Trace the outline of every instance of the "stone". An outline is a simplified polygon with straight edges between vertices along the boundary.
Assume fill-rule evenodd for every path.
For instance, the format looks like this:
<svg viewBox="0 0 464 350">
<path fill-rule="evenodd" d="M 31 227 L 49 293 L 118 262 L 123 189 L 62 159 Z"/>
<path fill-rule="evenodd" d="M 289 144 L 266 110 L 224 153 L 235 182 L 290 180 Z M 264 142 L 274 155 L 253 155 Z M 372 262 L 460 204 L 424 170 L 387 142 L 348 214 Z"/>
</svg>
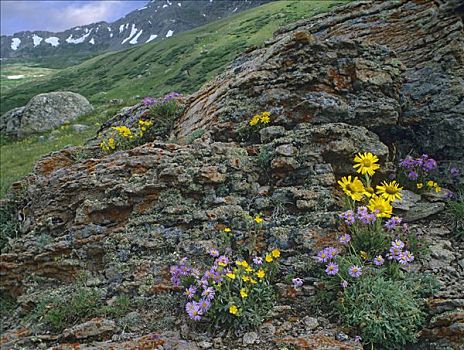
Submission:
<svg viewBox="0 0 464 350">
<path fill-rule="evenodd" d="M 392 203 L 393 208 L 403 210 L 408 210 L 418 202 L 421 200 L 421 196 L 411 191 L 407 190 L 404 190 L 401 192 L 402 196 L 401 200 L 397 200 Z"/>
<path fill-rule="evenodd" d="M 276 138 L 283 136 L 285 133 L 285 128 L 282 126 L 270 126 L 260 130 L 260 135 L 262 144 L 263 143 L 267 143 L 271 141 Z"/>
<path fill-rule="evenodd" d="M 312 330 L 316 329 L 319 325 L 319 321 L 314 317 L 306 316 L 303 318 L 303 322 L 307 330 Z"/>
<path fill-rule="evenodd" d="M 71 127 L 75 132 L 82 132 L 88 129 L 89 127 L 87 125 L 79 124 L 72 124 Z"/>
<path fill-rule="evenodd" d="M 247 346 L 250 345 L 255 344 L 258 339 L 258 334 L 255 332 L 247 332 L 249 333 L 245 333 L 243 337 L 243 345 Z"/>
<path fill-rule="evenodd" d="M 208 349 L 212 348 L 213 344 L 213 343 L 206 341 L 200 341 L 199 343 L 198 341 L 198 346 L 202 349 Z"/>
<path fill-rule="evenodd" d="M 445 204 L 441 202 L 433 203 L 420 202 L 416 204 L 412 207 L 404 214 L 402 216 L 404 222 L 412 222 L 424 219 L 441 212 L 445 209 Z"/>
<path fill-rule="evenodd" d="M 19 138 L 32 134 L 51 130 L 65 123 L 73 120 L 80 116 L 84 115 L 93 111 L 93 108 L 86 98 L 76 93 L 70 92 L 51 92 L 34 96 L 27 104 L 26 106 L 9 111 L 0 117 L 0 132 L 8 137 Z"/>
<path fill-rule="evenodd" d="M 89 321 L 72 327 L 64 330 L 61 337 L 62 339 L 71 340 L 82 340 L 90 338 L 97 338 L 109 336 L 116 332 L 118 328 L 113 320 L 109 320 L 100 318 L 95 318 Z"/>
</svg>

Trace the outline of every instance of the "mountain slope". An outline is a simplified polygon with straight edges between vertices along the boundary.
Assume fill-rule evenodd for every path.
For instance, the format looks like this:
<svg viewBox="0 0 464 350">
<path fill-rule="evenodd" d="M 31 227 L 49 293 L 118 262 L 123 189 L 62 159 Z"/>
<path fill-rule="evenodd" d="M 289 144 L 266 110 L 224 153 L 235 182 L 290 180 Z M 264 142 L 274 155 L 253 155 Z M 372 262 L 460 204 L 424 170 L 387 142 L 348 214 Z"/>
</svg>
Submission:
<svg viewBox="0 0 464 350">
<path fill-rule="evenodd" d="M 28 31 L 16 33 L 13 36 L 1 36 L 1 59 L 23 59 L 39 61 L 53 68 L 76 64 L 87 57 L 108 51 L 115 51 L 153 41 L 158 41 L 176 34 L 260 5 L 271 0 L 258 0 L 254 1 L 242 0 L 233 0 L 225 1 L 211 0 L 187 1 L 177 0 L 172 2 L 168 0 L 151 0 L 143 7 L 130 13 L 113 23 L 101 22 L 75 27 L 62 32 L 55 33 L 46 31 Z"/>
<path fill-rule="evenodd" d="M 174 89 L 185 94 L 192 92 L 232 61 L 235 56 L 249 46 L 261 44 L 278 28 L 304 17 L 309 17 L 343 1 L 281 1 L 270 3 L 180 34 L 172 38 L 114 53 L 107 53 L 89 60 L 77 66 L 68 68 L 39 81 L 18 86 L 1 96 L 1 113 L 15 107 L 23 105 L 33 96 L 38 93 L 60 90 L 68 90 L 80 93 L 94 103 L 104 103 L 113 98 L 129 98 L 135 95 L 159 95 Z"/>
</svg>

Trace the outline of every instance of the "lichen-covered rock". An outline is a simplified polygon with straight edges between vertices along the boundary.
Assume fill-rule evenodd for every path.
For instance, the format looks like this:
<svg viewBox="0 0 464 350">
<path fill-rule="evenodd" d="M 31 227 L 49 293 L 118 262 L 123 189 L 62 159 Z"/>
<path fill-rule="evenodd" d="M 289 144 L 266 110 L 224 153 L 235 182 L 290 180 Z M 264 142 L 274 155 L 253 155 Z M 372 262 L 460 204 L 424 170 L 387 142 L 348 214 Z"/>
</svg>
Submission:
<svg viewBox="0 0 464 350">
<path fill-rule="evenodd" d="M 22 137 L 35 133 L 51 130 L 61 125 L 78 117 L 91 112 L 93 108 L 86 98 L 76 93 L 70 92 L 52 92 L 37 95 L 30 100 L 26 106 L 9 111 L 0 117 L 0 132 L 6 136 L 15 138 Z"/>
<path fill-rule="evenodd" d="M 464 32 L 459 1 L 445 1 L 446 7 L 435 1 L 366 1 L 354 2 L 328 13 L 300 21 L 281 30 L 261 48 L 250 51 L 238 58 L 225 73 L 203 87 L 188 100 L 184 115 L 177 124 L 175 135 L 181 140 L 194 130 L 200 128 L 213 130 L 214 137 L 223 140 L 233 137 L 235 124 L 257 112 L 268 110 L 278 117 L 277 123 L 289 128 L 300 122 L 316 123 L 341 122 L 363 126 L 378 133 L 385 143 L 396 142 L 401 150 L 406 153 L 412 148 L 432 154 L 437 158 L 461 160 L 464 141 Z"/>
</svg>

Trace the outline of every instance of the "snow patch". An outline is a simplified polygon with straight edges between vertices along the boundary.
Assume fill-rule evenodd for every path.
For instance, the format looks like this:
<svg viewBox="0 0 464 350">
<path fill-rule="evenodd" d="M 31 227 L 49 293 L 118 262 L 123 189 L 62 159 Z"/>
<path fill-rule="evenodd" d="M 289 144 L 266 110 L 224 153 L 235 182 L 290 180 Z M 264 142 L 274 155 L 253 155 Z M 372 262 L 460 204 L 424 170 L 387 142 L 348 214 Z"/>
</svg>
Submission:
<svg viewBox="0 0 464 350">
<path fill-rule="evenodd" d="M 113 33 L 110 33 L 110 38 L 114 37 L 113 36 Z"/>
<path fill-rule="evenodd" d="M 11 47 L 12 50 L 16 51 L 18 48 L 21 42 L 22 41 L 18 38 L 12 38 Z"/>
<path fill-rule="evenodd" d="M 128 41 L 130 42 L 128 43 L 132 45 L 137 44 L 138 40 L 138 39 L 142 33 L 143 31 L 144 30 L 140 30 L 140 32 L 136 33 L 138 34 L 134 36 L 132 40 Z"/>
<path fill-rule="evenodd" d="M 177 3 L 178 6 L 181 7 L 182 7 L 182 4 L 181 3 Z"/>
<path fill-rule="evenodd" d="M 34 33 L 32 37 L 33 41 L 33 43 L 34 47 L 38 46 L 42 42 L 43 38 L 39 36 Z"/>
<path fill-rule="evenodd" d="M 124 24 L 120 25 L 119 29 L 119 33 L 123 33 L 122 32 L 124 29 Z"/>
<path fill-rule="evenodd" d="M 138 11 L 143 11 L 141 10 L 147 9 L 146 5 L 145 7 L 139 8 Z"/>
<path fill-rule="evenodd" d="M 166 38 L 170 37 L 175 33 L 171 30 L 169 30 L 166 35 Z"/>
<path fill-rule="evenodd" d="M 150 42 L 158 37 L 158 35 L 154 34 L 152 34 L 152 36 L 151 34 L 149 38 L 146 42 L 146 43 Z"/>
<path fill-rule="evenodd" d="M 170 5 L 165 4 L 161 7 L 166 8 Z"/>
<path fill-rule="evenodd" d="M 90 41 L 88 42 L 93 45 L 95 44 L 95 41 L 93 37 L 92 37 Z"/>
<path fill-rule="evenodd" d="M 72 33 L 66 40 L 66 42 L 76 44 L 83 43 L 90 35 L 92 31 L 91 29 L 89 32 L 78 38 L 74 39 L 73 40 Z"/>
<path fill-rule="evenodd" d="M 237 7 L 231 12 L 235 13 L 238 9 L 238 7 Z"/>
<path fill-rule="evenodd" d="M 45 42 L 53 46 L 53 47 L 57 47 L 59 44 L 59 38 L 57 37 L 50 37 L 46 39 L 45 38 Z"/>
<path fill-rule="evenodd" d="M 107 29 L 110 33 L 112 30 L 112 28 L 111 27 L 107 27 Z"/>
<path fill-rule="evenodd" d="M 128 37 L 127 38 L 123 40 L 121 44 L 126 44 L 124 43 L 128 41 L 137 33 L 138 29 L 135 26 L 135 24 L 132 24 L 131 32 L 130 33 Z"/>
<path fill-rule="evenodd" d="M 8 78 L 6 79 L 12 80 L 16 80 L 21 79 L 25 77 L 24 75 L 11 75 L 6 77 Z"/>
</svg>

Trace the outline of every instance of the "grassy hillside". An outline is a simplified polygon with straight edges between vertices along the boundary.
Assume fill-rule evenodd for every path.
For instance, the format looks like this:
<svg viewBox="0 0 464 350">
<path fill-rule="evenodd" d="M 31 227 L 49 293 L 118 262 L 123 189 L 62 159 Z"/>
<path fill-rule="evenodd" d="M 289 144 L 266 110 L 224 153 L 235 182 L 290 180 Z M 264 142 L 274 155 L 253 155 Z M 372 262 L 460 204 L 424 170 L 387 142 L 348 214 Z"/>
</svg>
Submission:
<svg viewBox="0 0 464 350">
<path fill-rule="evenodd" d="M 21 85 L 1 95 L 1 114 L 14 107 L 23 105 L 33 96 L 38 93 L 59 90 L 68 90 L 80 93 L 94 103 L 103 103 L 113 98 L 126 98 L 136 95 L 160 94 L 173 90 L 185 93 L 192 92 L 220 71 L 247 47 L 259 44 L 271 37 L 273 32 L 280 27 L 304 17 L 309 17 L 325 10 L 342 1 L 329 1 L 277 1 L 198 28 L 188 32 L 181 33 L 172 38 L 156 43 L 149 44 L 114 53 L 109 53 L 90 59 L 79 65 L 65 69 L 46 79 Z"/>
<path fill-rule="evenodd" d="M 56 72 L 56 69 L 50 69 L 41 67 L 37 65 L 29 64 L 5 64 L 1 63 L 0 80 L 0 90 L 2 95 L 13 88 L 19 85 L 32 82 L 48 76 Z"/>
<path fill-rule="evenodd" d="M 11 184 L 31 171 L 34 162 L 43 155 L 62 148 L 67 145 L 79 145 L 95 133 L 99 123 L 107 119 L 117 109 L 107 104 L 111 98 L 124 98 L 124 104 L 129 105 L 134 103 L 134 96 L 159 95 L 172 91 L 191 93 L 224 69 L 231 61 L 247 47 L 261 44 L 272 36 L 273 32 L 280 27 L 300 19 L 314 15 L 345 1 L 277 1 L 204 26 L 188 32 L 184 32 L 162 42 L 144 45 L 120 52 L 105 54 L 91 59 L 77 66 L 62 70 L 50 76 L 11 88 L 1 95 L 1 109 L 2 113 L 14 107 L 23 105 L 33 96 L 39 93 L 60 90 L 69 90 L 84 94 L 96 107 L 96 111 L 92 115 L 81 118 L 77 123 L 89 125 L 89 129 L 82 133 L 75 133 L 69 126 L 41 135 L 33 136 L 21 141 L 11 142 L 4 142 L 0 146 L 1 196 Z"/>
</svg>

